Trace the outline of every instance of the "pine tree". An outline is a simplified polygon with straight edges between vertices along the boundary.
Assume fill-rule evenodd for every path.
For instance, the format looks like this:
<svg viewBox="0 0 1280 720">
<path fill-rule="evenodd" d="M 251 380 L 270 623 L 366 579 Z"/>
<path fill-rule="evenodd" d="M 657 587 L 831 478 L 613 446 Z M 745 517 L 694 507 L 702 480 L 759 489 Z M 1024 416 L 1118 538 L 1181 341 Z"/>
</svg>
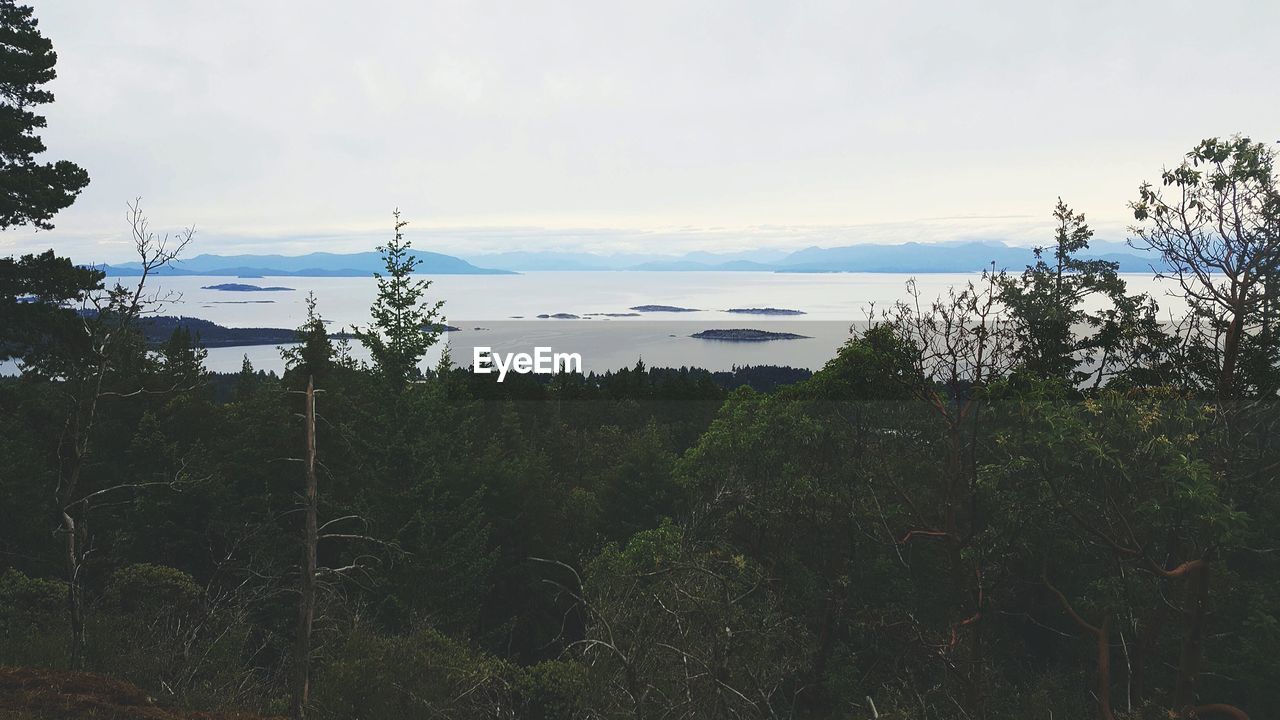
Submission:
<svg viewBox="0 0 1280 720">
<path fill-rule="evenodd" d="M 296 330 L 298 346 L 280 350 L 288 371 L 296 370 L 301 373 L 301 378 L 313 377 L 318 380 L 325 377 L 334 364 L 335 351 L 323 319 L 318 312 L 314 292 L 309 292 L 305 301 L 307 313 L 305 321 Z"/>
<path fill-rule="evenodd" d="M 413 278 L 413 272 L 421 261 L 411 253 L 411 243 L 405 239 L 402 230 L 408 223 L 401 220 L 398 208 L 394 213 L 394 239 L 378 248 L 383 257 L 387 275 L 376 273 L 378 296 L 371 308 L 372 326 L 355 329 L 356 337 L 370 350 L 376 370 L 396 386 L 421 376 L 418 364 L 428 349 L 438 341 L 441 331 L 443 301 L 431 302 L 424 299 L 431 283 L 427 280 Z"/>
<path fill-rule="evenodd" d="M 161 374 L 170 385 L 170 389 L 191 388 L 203 385 L 207 379 L 207 372 L 204 366 L 204 362 L 208 355 L 207 351 L 201 344 L 198 332 L 194 337 L 185 325 L 179 325 L 174 329 L 166 343 L 159 348 L 159 357 Z"/>
<path fill-rule="evenodd" d="M 235 398 L 242 401 L 247 399 L 253 395 L 257 388 L 259 383 L 259 378 L 248 355 L 246 353 L 243 357 L 241 369 L 237 377 L 235 389 Z"/>
<path fill-rule="evenodd" d="M 1093 233 L 1082 213 L 1075 212 L 1059 198 L 1053 214 L 1056 224 L 1053 246 L 1034 248 L 1035 261 L 1020 276 L 1001 276 L 1001 301 L 1006 305 L 1021 341 L 1016 351 L 1022 370 L 1036 376 L 1057 378 L 1078 385 L 1094 375 L 1097 382 L 1139 361 L 1134 348 L 1145 346 L 1158 331 L 1154 303 L 1145 295 L 1128 295 L 1126 285 L 1115 262 L 1079 257 L 1088 250 Z M 1103 309 L 1095 311 L 1086 308 L 1091 298 L 1106 299 Z"/>
<path fill-rule="evenodd" d="M 51 218 L 59 211 L 69 206 L 90 180 L 84 169 L 68 161 L 41 164 L 34 158 L 47 149 L 36 132 L 46 126 L 46 119 L 30 110 L 35 106 L 52 102 L 55 96 L 41 87 L 56 77 L 54 68 L 57 58 L 50 41 L 39 32 L 31 7 L 18 5 L 12 0 L 0 0 L 0 230 L 27 225 L 46 230 L 52 228 Z"/>
</svg>

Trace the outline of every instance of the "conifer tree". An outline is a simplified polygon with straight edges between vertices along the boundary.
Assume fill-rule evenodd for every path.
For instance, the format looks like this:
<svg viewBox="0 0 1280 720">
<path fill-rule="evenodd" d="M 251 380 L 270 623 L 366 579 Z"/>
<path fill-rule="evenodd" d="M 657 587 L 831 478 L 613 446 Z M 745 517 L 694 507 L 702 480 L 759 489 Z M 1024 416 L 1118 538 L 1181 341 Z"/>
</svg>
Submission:
<svg viewBox="0 0 1280 720">
<path fill-rule="evenodd" d="M 1022 370 L 1036 376 L 1056 378 L 1074 385 L 1083 383 L 1093 376 L 1097 385 L 1111 375 L 1123 372 L 1144 361 L 1142 349 L 1159 343 L 1155 304 L 1148 295 L 1128 295 L 1125 280 L 1119 276 L 1119 264 L 1101 259 L 1081 258 L 1094 234 L 1082 213 L 1075 212 L 1059 198 L 1053 214 L 1056 225 L 1053 245 L 1034 248 L 1035 262 L 1020 275 L 1000 277 L 1000 299 L 1007 307 L 1020 339 L 1016 354 Z M 1087 307 L 1091 299 L 1105 299 L 1101 309 L 1093 310 Z"/>
<path fill-rule="evenodd" d="M 443 301 L 430 302 L 424 298 L 431 281 L 413 277 L 414 269 L 422 262 L 411 253 L 411 242 L 405 239 L 402 230 L 409 223 L 401 220 L 398 208 L 394 213 L 394 238 L 378 248 L 383 257 L 387 275 L 376 273 L 378 296 L 371 308 L 372 326 L 354 329 L 356 336 L 371 352 L 375 369 L 392 383 L 398 385 L 421 376 L 417 365 L 428 349 L 439 340 Z"/>
<path fill-rule="evenodd" d="M 309 292 L 305 301 L 307 314 L 304 323 L 295 330 L 299 345 L 280 351 L 287 369 L 301 372 L 302 378 L 311 377 L 319 379 L 326 375 L 334 363 L 335 351 L 323 319 L 317 311 L 317 304 L 314 292 Z"/>
<path fill-rule="evenodd" d="M 32 107 L 53 102 L 54 95 L 42 87 L 56 77 L 55 65 L 57 58 L 50 41 L 39 32 L 31 7 L 16 4 L 13 0 L 0 0 L 0 230 L 27 225 L 46 230 L 53 227 L 50 220 L 56 213 L 70 205 L 89 181 L 87 171 L 71 162 L 40 163 L 35 158 L 47 149 L 36 132 L 46 126 L 46 118 L 33 112 Z"/>
</svg>

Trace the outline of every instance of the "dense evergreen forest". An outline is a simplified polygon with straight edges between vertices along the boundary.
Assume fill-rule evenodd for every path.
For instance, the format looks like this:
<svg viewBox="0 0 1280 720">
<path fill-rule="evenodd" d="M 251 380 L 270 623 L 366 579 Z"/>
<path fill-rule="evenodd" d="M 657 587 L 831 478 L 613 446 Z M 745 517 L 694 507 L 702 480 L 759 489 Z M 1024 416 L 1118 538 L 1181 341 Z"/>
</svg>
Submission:
<svg viewBox="0 0 1280 720">
<path fill-rule="evenodd" d="M 238 376 L 208 374 L 199 337 L 180 325 L 164 343 L 148 343 L 142 328 L 173 299 L 156 293 L 153 273 L 183 253 L 193 233 L 154 234 L 137 203 L 128 216 L 142 272 L 122 287 L 52 251 L 0 260 L 0 354 L 22 370 L 0 384 L 0 667 L 96 672 L 137 685 L 160 707 L 326 718 L 903 718 L 1270 718 L 1280 711 L 1280 340 L 1277 336 L 1280 195 L 1270 146 L 1238 137 L 1204 140 L 1134 197 L 1132 244 L 1160 256 L 1181 313 L 1161 312 L 1159 298 L 1130 294 L 1113 263 L 1079 259 L 1092 234 L 1083 216 L 1058 201 L 1055 232 L 1024 271 L 986 273 L 942 298 L 921 298 L 909 284 L 900 303 L 875 311 L 821 371 L 626 368 L 603 375 L 511 376 L 502 384 L 445 360 L 428 372 L 418 362 L 437 341 L 447 307 L 420 275 L 397 214 L 368 327 L 332 338 L 322 318 L 324 298 L 312 298 L 281 378 L 246 366 Z M 38 165 L 40 116 L 55 57 L 27 8 L 0 0 L 5 30 L 0 228 L 50 225 L 89 180 L 70 162 Z M 352 359 L 353 342 L 370 350 L 370 362 Z"/>
</svg>

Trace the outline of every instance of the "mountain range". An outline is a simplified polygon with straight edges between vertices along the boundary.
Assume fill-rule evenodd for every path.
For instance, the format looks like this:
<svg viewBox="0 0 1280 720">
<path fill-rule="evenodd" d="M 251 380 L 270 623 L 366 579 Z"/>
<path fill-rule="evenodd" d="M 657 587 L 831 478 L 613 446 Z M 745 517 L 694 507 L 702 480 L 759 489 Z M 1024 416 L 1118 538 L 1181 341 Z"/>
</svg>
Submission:
<svg viewBox="0 0 1280 720">
<path fill-rule="evenodd" d="M 730 253 L 693 252 L 682 255 L 606 254 L 553 251 L 522 251 L 470 256 L 472 262 L 517 271 L 558 270 L 705 271 L 836 272 L 917 273 L 950 272 L 976 272 L 994 265 L 999 269 L 1018 270 L 1034 261 L 1033 248 L 1006 244 L 997 240 L 975 240 L 940 243 L 867 244 L 831 247 L 811 247 L 792 252 L 770 249 Z M 1145 272 L 1161 264 L 1158 257 L 1117 242 L 1096 241 L 1080 257 L 1117 262 L 1122 272 Z"/>
<path fill-rule="evenodd" d="M 172 267 L 162 268 L 156 273 L 162 275 L 185 275 L 251 277 L 277 276 L 332 277 L 370 276 L 375 272 L 385 272 L 385 267 L 379 252 L 367 252 L 343 254 L 322 252 L 316 252 L 298 256 L 270 255 L 241 255 L 225 256 L 204 254 L 175 262 Z M 420 260 L 418 273 L 442 275 L 513 274 L 511 270 L 479 267 L 457 257 L 428 251 L 414 250 L 413 254 Z M 138 275 L 141 269 L 137 262 L 97 266 L 114 276 Z"/>
<path fill-rule="evenodd" d="M 941 243 L 863 244 L 822 248 L 815 246 L 796 251 L 769 249 L 720 253 L 699 251 L 678 255 L 631 253 L 606 254 L 564 251 L 519 251 L 470 256 L 468 260 L 435 252 L 413 251 L 422 262 L 417 272 L 428 275 L 477 274 L 508 274 L 530 271 L 748 271 L 813 273 L 846 272 L 902 273 L 973 272 L 992 267 L 1017 271 L 1035 260 L 1032 249 L 995 240 L 976 240 Z M 200 255 L 161 270 L 159 274 L 250 277 L 283 276 L 367 276 L 384 270 L 382 258 L 377 252 L 343 254 L 319 252 L 296 256 L 270 255 Z M 1116 262 L 1122 272 L 1146 272 L 1164 267 L 1158 257 L 1116 242 L 1096 241 L 1080 257 Z M 136 275 L 141 271 L 137 263 L 99 266 L 111 275 Z"/>
</svg>

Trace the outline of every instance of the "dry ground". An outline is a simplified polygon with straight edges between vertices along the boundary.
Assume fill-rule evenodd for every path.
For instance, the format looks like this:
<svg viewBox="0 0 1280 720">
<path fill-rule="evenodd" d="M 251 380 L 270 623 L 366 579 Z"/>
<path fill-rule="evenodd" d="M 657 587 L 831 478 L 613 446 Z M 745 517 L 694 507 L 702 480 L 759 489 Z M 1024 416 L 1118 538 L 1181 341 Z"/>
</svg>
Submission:
<svg viewBox="0 0 1280 720">
<path fill-rule="evenodd" d="M 98 674 L 34 668 L 0 667 L 0 720 L 174 720 L 273 720 L 262 716 L 246 713 L 208 713 L 184 711 L 159 705 L 136 686 Z"/>
</svg>

